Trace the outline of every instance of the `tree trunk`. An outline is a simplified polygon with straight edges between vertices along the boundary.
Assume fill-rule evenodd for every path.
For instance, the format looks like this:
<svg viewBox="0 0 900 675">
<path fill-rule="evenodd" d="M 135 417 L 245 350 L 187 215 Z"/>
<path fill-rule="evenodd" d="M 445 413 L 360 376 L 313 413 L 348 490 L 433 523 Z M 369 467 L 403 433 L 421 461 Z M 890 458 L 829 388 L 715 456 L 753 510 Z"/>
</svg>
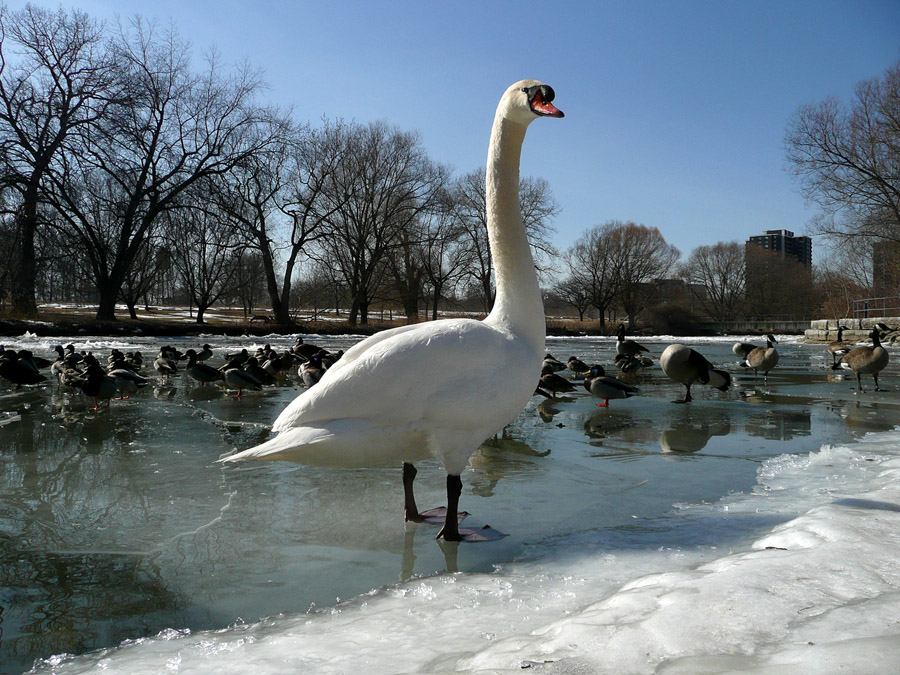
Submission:
<svg viewBox="0 0 900 675">
<path fill-rule="evenodd" d="M 204 324 L 204 316 L 205 310 L 209 307 L 205 305 L 198 304 L 197 313 L 195 321 L 196 324 Z"/>
<path fill-rule="evenodd" d="M 96 320 L 111 321 L 116 321 L 115 311 L 115 307 L 118 294 L 118 288 L 114 288 L 114 285 L 108 281 L 100 285 L 99 291 L 100 295 L 98 308 L 96 316 Z"/>
<path fill-rule="evenodd" d="M 19 252 L 16 273 L 11 280 L 11 309 L 16 316 L 33 318 L 37 316 L 37 307 L 35 295 L 36 277 L 35 237 L 36 227 L 36 194 L 33 203 L 29 203 L 29 190 L 17 223 L 17 235 L 19 239 Z"/>
<path fill-rule="evenodd" d="M 136 301 L 126 301 L 126 305 L 128 309 L 129 315 L 131 319 L 135 320 L 138 318 L 135 309 L 136 305 Z"/>
</svg>

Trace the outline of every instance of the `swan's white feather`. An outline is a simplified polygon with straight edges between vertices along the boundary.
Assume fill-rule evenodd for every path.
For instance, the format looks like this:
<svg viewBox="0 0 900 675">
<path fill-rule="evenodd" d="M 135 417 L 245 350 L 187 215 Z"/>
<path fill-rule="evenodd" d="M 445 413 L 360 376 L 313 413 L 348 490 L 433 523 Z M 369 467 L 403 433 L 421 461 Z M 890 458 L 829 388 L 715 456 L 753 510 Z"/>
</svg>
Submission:
<svg viewBox="0 0 900 675">
<path fill-rule="evenodd" d="M 341 466 L 362 466 L 395 461 L 413 461 L 430 454 L 439 458 L 451 474 L 461 472 L 473 448 L 512 421 L 530 397 L 539 378 L 542 349 L 488 323 L 465 319 L 453 319 L 413 325 L 377 334 L 355 345 L 327 372 L 316 386 L 307 390 L 286 407 L 272 427 L 280 436 L 226 459 L 233 461 L 244 459 L 286 459 L 305 463 Z M 503 395 L 484 395 L 502 389 Z"/>
</svg>

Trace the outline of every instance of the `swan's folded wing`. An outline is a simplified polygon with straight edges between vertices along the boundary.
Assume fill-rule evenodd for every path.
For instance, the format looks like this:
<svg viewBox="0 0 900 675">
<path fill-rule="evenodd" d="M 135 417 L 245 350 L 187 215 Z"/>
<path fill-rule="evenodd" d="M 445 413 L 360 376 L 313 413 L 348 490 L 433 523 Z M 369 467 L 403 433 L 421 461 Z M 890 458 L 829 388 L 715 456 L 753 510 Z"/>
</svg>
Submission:
<svg viewBox="0 0 900 675">
<path fill-rule="evenodd" d="M 507 335 L 478 321 L 454 320 L 421 324 L 392 334 L 361 349 L 339 369 L 329 369 L 319 383 L 302 394 L 285 408 L 272 427 L 279 433 L 292 427 L 345 418 L 361 418 L 397 424 L 426 419 L 447 419 L 449 425 L 461 420 L 468 425 L 497 412 L 492 407 L 498 398 L 497 391 L 503 384 L 502 378 L 521 378 L 522 374 L 510 373 L 512 369 L 522 369 L 522 347 Z M 539 362 L 534 373 L 524 376 L 530 382 L 529 396 L 538 377 Z"/>
</svg>

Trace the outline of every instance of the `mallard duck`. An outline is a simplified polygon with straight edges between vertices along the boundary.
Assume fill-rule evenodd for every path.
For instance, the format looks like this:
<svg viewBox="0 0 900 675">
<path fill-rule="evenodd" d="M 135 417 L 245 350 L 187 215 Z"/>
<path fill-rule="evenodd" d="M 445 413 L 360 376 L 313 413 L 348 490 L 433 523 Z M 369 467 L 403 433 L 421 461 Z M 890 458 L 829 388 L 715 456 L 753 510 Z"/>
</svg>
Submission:
<svg viewBox="0 0 900 675">
<path fill-rule="evenodd" d="M 207 364 L 199 362 L 197 358 L 197 353 L 192 349 L 188 349 L 185 353 L 187 357 L 188 361 L 185 369 L 189 376 L 195 380 L 202 383 L 207 383 L 219 381 L 224 381 L 224 374 L 221 370 L 212 367 Z"/>
<path fill-rule="evenodd" d="M 585 389 L 595 396 L 604 400 L 603 404 L 597 404 L 598 407 L 608 407 L 610 399 L 621 399 L 628 398 L 640 392 L 638 388 L 613 377 L 602 375 L 602 368 L 592 367 L 584 382 Z"/>
</svg>

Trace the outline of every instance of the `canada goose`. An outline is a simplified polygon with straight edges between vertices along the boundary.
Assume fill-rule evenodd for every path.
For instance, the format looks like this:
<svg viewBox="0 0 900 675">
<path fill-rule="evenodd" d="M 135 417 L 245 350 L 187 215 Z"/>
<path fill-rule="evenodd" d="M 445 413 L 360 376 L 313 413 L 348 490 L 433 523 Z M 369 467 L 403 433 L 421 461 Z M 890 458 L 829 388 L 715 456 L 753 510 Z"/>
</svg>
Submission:
<svg viewBox="0 0 900 675">
<path fill-rule="evenodd" d="M 224 381 L 224 373 L 220 370 L 209 365 L 198 361 L 196 352 L 192 349 L 188 349 L 185 353 L 188 359 L 185 369 L 189 376 L 198 382 L 205 383 L 220 381 Z"/>
<path fill-rule="evenodd" d="M 758 370 L 764 371 L 764 381 L 767 382 L 768 372 L 776 366 L 779 360 L 779 355 L 774 345 L 778 342 L 772 334 L 766 334 L 767 343 L 766 347 L 756 347 L 748 353 L 746 360 L 747 366 L 753 369 L 755 376 L 758 376 Z"/>
<path fill-rule="evenodd" d="M 630 356 L 638 356 L 642 352 L 650 352 L 647 348 L 633 340 L 625 339 L 625 334 L 626 330 L 624 324 L 619 324 L 617 331 L 617 339 L 616 348 L 617 354 L 624 354 Z"/>
<path fill-rule="evenodd" d="M 753 349 L 757 348 L 757 345 L 751 343 L 745 342 L 738 342 L 733 345 L 732 350 L 735 355 L 740 357 L 742 361 L 746 361 L 747 356 Z"/>
<path fill-rule="evenodd" d="M 846 354 L 850 352 L 850 348 L 842 342 L 843 331 L 847 329 L 839 325 L 837 329 L 837 340 L 830 342 L 827 346 L 827 351 L 833 356 L 833 362 L 832 369 L 837 370 L 841 368 L 838 362 L 838 357 L 842 357 Z"/>
<path fill-rule="evenodd" d="M 533 394 L 544 351 L 545 319 L 540 290 L 519 204 L 519 161 L 526 128 L 536 118 L 564 116 L 551 102 L 555 95 L 551 87 L 533 80 L 524 80 L 509 87 L 500 100 L 492 129 L 486 169 L 486 221 L 496 280 L 496 300 L 486 320 L 448 319 L 401 327 L 377 333 L 352 347 L 326 372 L 317 386 L 308 389 L 283 411 L 272 428 L 280 434 L 264 444 L 225 459 L 232 461 L 249 458 L 293 458 L 303 461 L 365 465 L 399 459 L 404 463 L 403 480 L 406 518 L 422 521 L 412 491 L 416 471 L 411 462 L 420 456 L 423 447 L 441 461 L 447 473 L 447 505 L 444 524 L 437 536 L 456 542 L 464 538 L 458 527 L 458 506 L 462 487 L 461 474 L 479 444 L 514 419 Z"/>
<path fill-rule="evenodd" d="M 692 401 L 691 390 L 691 385 L 697 382 L 715 387 L 721 391 L 726 391 L 731 384 L 731 376 L 727 371 L 716 369 L 698 352 L 681 344 L 671 344 L 665 349 L 660 358 L 660 365 L 667 376 L 672 379 L 685 385 L 686 391 L 684 399 L 675 403 L 686 403 Z"/>
<path fill-rule="evenodd" d="M 878 381 L 878 373 L 886 367 L 889 361 L 889 352 L 881 345 L 879 328 L 875 328 L 870 332 L 869 336 L 873 343 L 872 347 L 866 346 L 860 346 L 853 349 L 842 357 L 840 364 L 841 368 L 855 372 L 860 393 L 864 391 L 861 382 L 861 374 L 872 374 L 875 384 L 875 390 L 880 392 Z"/>
<path fill-rule="evenodd" d="M 597 404 L 598 407 L 608 407 L 610 399 L 622 399 L 630 397 L 639 392 L 638 388 L 634 386 L 621 381 L 613 377 L 603 375 L 601 368 L 592 367 L 584 382 L 585 389 L 595 396 L 604 400 L 603 404 Z"/>
</svg>

